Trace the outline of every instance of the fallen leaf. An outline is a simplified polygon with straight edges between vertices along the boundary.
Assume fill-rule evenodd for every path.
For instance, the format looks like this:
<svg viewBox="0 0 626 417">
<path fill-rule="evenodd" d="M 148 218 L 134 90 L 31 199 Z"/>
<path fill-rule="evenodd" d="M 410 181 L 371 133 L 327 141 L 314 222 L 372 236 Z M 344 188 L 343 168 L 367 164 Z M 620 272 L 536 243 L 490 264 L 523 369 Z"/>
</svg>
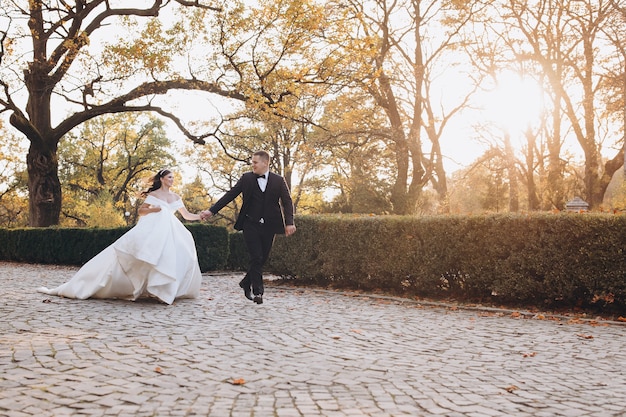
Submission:
<svg viewBox="0 0 626 417">
<path fill-rule="evenodd" d="M 511 315 L 511 317 L 515 318 L 519 318 L 521 316 L 520 312 L 512 312 Z"/>
<path fill-rule="evenodd" d="M 595 337 L 591 335 L 579 334 L 577 334 L 577 336 L 582 338 L 585 339 L 592 339 Z"/>
<path fill-rule="evenodd" d="M 245 384 L 245 380 L 241 378 L 237 379 L 233 379 L 232 381 L 229 382 L 233 385 L 243 385 Z"/>
<path fill-rule="evenodd" d="M 157 366 L 156 368 L 155 366 L 155 372 L 159 373 L 163 373 L 163 371 L 161 367 Z"/>
<path fill-rule="evenodd" d="M 624 322 L 626 322 L 626 318 L 621 316 L 619 317 L 618 317 L 617 321 Z"/>
<path fill-rule="evenodd" d="M 519 389 L 520 388 L 514 385 L 511 385 L 507 387 L 506 386 L 505 390 L 510 393 L 512 393 L 514 391 Z"/>
<path fill-rule="evenodd" d="M 358 329 L 353 329 L 350 331 L 360 334 L 362 333 L 362 330 Z"/>
<path fill-rule="evenodd" d="M 534 357 L 536 354 L 536 352 L 532 352 L 528 353 L 524 353 L 523 356 L 524 358 L 529 357 Z"/>
</svg>

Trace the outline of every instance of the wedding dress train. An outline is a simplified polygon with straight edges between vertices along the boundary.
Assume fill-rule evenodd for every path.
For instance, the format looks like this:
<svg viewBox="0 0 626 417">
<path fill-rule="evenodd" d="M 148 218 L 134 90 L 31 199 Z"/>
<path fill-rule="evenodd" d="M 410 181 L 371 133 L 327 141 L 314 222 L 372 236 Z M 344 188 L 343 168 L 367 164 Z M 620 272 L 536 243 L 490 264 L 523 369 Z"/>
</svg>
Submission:
<svg viewBox="0 0 626 417">
<path fill-rule="evenodd" d="M 136 225 L 112 244 L 82 266 L 78 272 L 67 282 L 54 289 L 42 287 L 37 290 L 46 294 L 78 299 L 97 298 L 115 298 L 133 300 L 145 296 L 153 296 L 170 305 L 176 298 L 194 298 L 198 296 L 202 278 L 198 263 L 196 248 L 191 234 L 173 213 L 184 205 L 181 200 L 170 203 L 151 195 L 146 198 L 145 203 L 161 207 L 161 211 L 141 216 Z"/>
</svg>

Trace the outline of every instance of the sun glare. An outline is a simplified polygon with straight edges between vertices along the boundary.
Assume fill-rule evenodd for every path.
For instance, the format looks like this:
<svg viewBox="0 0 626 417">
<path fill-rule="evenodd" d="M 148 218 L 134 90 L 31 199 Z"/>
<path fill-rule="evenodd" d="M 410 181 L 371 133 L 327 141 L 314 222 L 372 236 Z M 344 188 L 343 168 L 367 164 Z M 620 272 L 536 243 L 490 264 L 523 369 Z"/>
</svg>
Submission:
<svg viewBox="0 0 626 417">
<path fill-rule="evenodd" d="M 532 78 L 525 78 L 516 73 L 506 72 L 499 75 L 494 89 L 487 93 L 485 97 L 484 110 L 485 121 L 492 123 L 513 136 L 523 132 L 529 125 L 533 126 L 538 123 L 543 107 L 542 93 L 538 84 Z"/>
</svg>

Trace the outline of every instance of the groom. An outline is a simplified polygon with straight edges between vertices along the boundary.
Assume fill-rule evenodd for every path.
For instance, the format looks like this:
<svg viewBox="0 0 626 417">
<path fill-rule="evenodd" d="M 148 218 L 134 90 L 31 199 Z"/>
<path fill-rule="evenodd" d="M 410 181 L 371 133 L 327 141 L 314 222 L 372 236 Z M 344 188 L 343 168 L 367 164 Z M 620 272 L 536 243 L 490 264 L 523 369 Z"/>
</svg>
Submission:
<svg viewBox="0 0 626 417">
<path fill-rule="evenodd" d="M 262 274 L 263 266 L 269 256 L 272 245 L 276 234 L 292 235 L 296 230 L 294 223 L 294 207 L 287 184 L 282 176 L 269 171 L 269 154 L 264 151 L 258 151 L 253 154 L 251 162 L 252 166 L 252 172 L 245 173 L 232 188 L 209 209 L 200 213 L 203 220 L 216 214 L 239 195 L 243 193 L 243 204 L 234 227 L 237 230 L 243 230 L 243 234 L 250 260 L 249 267 L 245 276 L 239 285 L 243 290 L 246 297 L 258 304 L 262 304 L 264 289 Z"/>
</svg>

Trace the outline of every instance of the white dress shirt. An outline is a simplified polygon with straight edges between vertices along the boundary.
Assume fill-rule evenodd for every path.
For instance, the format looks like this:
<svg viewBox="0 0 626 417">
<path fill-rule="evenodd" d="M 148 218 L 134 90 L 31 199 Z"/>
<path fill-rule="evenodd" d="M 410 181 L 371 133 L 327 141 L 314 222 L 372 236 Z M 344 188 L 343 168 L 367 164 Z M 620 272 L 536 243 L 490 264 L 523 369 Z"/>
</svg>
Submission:
<svg viewBox="0 0 626 417">
<path fill-rule="evenodd" d="M 269 172 L 268 170 L 264 175 L 266 176 L 264 177 L 257 177 L 257 181 L 260 188 L 262 192 L 265 192 L 265 188 L 266 189 Z"/>
</svg>

